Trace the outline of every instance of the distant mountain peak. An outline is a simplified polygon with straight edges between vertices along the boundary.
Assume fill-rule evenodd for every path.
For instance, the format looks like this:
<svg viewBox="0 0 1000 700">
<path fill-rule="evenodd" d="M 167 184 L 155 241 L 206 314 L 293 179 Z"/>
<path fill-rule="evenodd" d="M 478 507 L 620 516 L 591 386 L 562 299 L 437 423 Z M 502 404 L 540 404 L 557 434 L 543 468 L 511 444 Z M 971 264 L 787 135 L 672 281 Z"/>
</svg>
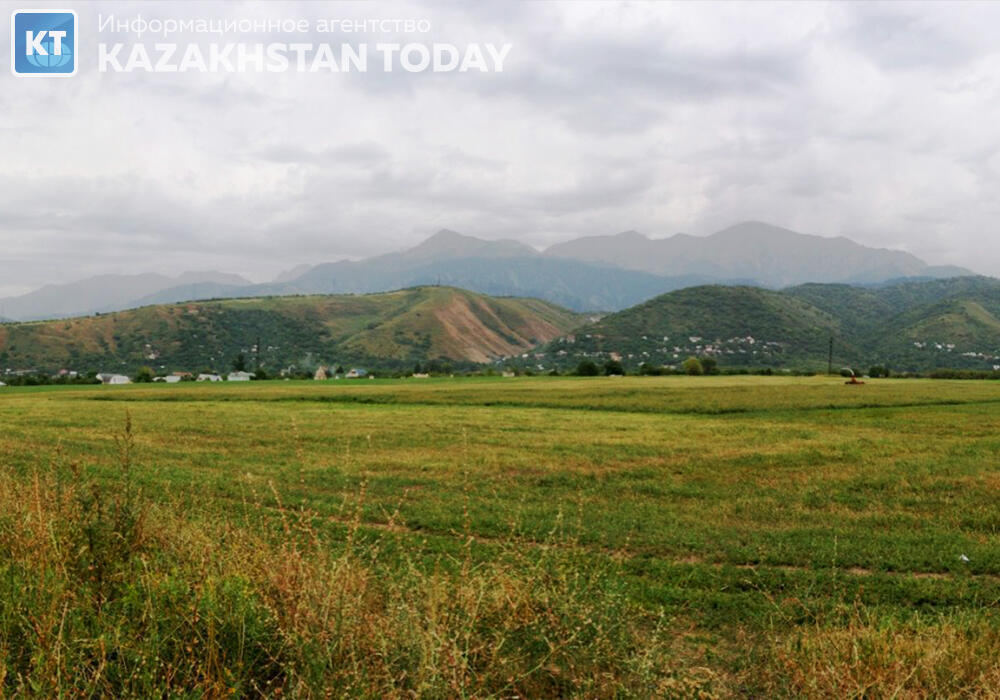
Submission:
<svg viewBox="0 0 1000 700">
<path fill-rule="evenodd" d="M 634 230 L 631 229 L 617 234 L 612 237 L 622 240 L 640 240 L 649 241 L 648 237 Z"/>
<path fill-rule="evenodd" d="M 749 220 L 735 224 L 710 235 L 697 237 L 681 234 L 654 240 L 631 231 L 612 236 L 585 237 L 552 246 L 546 251 L 547 255 L 641 271 L 663 276 L 703 275 L 722 280 L 743 280 L 764 286 L 781 287 L 809 281 L 867 283 L 894 278 L 936 273 L 925 262 L 904 251 L 870 248 L 843 237 L 832 238 L 801 233 L 765 222 Z"/>
<path fill-rule="evenodd" d="M 433 256 L 450 258 L 461 257 L 509 257 L 537 255 L 537 251 L 531 247 L 511 239 L 485 240 L 449 229 L 441 229 L 418 245 L 401 254 L 410 257 L 429 257 Z"/>
<path fill-rule="evenodd" d="M 300 264 L 292 268 L 284 270 L 277 275 L 272 282 L 277 283 L 282 283 L 294 280 L 302 276 L 312 269 L 312 265 L 306 264 Z"/>
<path fill-rule="evenodd" d="M 137 300 L 173 287 L 186 287 L 197 288 L 210 285 L 245 286 L 251 282 L 238 275 L 213 271 L 188 271 L 174 278 L 157 273 L 105 274 L 69 283 L 46 285 L 30 293 L 0 300 L 4 315 L 19 320 L 33 320 L 73 316 L 127 308 Z"/>
<path fill-rule="evenodd" d="M 469 241 L 471 240 L 478 241 L 482 240 L 471 236 L 457 232 L 451 229 L 442 228 L 426 239 L 421 245 L 425 245 L 429 243 L 447 243 L 459 241 Z"/>
<path fill-rule="evenodd" d="M 747 220 L 727 227 L 711 235 L 710 237 L 757 236 L 770 236 L 820 238 L 820 236 L 799 233 L 790 229 L 768 223 L 755 220 Z"/>
</svg>

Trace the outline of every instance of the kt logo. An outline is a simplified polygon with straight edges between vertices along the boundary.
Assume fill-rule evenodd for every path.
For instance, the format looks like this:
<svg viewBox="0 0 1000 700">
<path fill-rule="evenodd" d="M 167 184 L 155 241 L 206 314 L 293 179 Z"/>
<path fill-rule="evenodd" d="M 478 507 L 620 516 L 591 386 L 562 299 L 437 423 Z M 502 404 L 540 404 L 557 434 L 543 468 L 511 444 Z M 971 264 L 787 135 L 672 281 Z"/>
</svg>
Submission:
<svg viewBox="0 0 1000 700">
<path fill-rule="evenodd" d="M 12 72 L 18 76 L 34 76 L 67 77 L 76 74 L 77 56 L 76 13 L 70 10 L 31 10 L 13 12 L 11 22 Z"/>
</svg>

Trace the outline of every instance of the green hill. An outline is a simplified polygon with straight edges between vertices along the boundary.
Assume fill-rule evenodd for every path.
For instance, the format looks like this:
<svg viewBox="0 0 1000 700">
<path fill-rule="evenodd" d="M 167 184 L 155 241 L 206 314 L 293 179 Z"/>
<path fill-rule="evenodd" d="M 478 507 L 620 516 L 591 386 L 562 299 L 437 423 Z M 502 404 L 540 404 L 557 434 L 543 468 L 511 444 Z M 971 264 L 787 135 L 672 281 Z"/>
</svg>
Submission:
<svg viewBox="0 0 1000 700">
<path fill-rule="evenodd" d="M 787 364 L 809 357 L 825 356 L 831 332 L 840 334 L 838 319 L 803 301 L 784 293 L 749 287 L 701 286 L 672 292 L 582 327 L 571 337 L 572 341 L 555 341 L 549 348 L 565 351 L 569 355 L 617 353 L 627 360 L 657 364 L 672 364 L 690 355 L 717 354 L 723 364 Z"/>
<path fill-rule="evenodd" d="M 261 363 L 271 370 L 292 365 L 304 367 L 336 363 L 410 363 L 434 359 L 480 362 L 525 351 L 567 332 L 580 323 L 580 315 L 536 299 L 496 298 L 448 287 L 422 287 L 387 293 L 364 295 L 278 297 L 221 300 L 150 306 L 129 311 L 57 321 L 0 325 L 0 367 L 12 369 L 130 371 L 144 365 L 170 370 L 226 369 L 240 352 L 253 362 L 259 338 Z"/>
<path fill-rule="evenodd" d="M 691 355 L 714 355 L 722 366 L 764 366 L 825 369 L 831 336 L 834 340 L 834 361 L 839 365 L 887 364 L 903 372 L 943 367 L 989 369 L 1000 362 L 1000 281 L 991 278 L 972 277 L 918 282 L 903 282 L 880 288 L 859 287 L 837 284 L 810 284 L 775 292 L 751 287 L 700 286 L 669 293 L 577 329 L 574 334 L 546 346 L 567 366 L 585 357 L 597 359 L 619 354 L 627 364 L 674 364 Z"/>
</svg>

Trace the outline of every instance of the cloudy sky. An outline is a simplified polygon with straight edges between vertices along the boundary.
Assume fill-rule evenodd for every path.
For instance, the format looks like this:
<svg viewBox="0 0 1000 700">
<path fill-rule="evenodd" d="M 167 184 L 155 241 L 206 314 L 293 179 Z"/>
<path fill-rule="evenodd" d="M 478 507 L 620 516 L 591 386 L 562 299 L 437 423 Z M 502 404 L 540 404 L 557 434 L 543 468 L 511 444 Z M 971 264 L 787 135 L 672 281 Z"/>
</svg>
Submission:
<svg viewBox="0 0 1000 700">
<path fill-rule="evenodd" d="M 682 231 L 703 236 L 740 220 L 757 219 L 822 236 L 845 235 L 867 245 L 908 250 L 934 264 L 960 264 L 990 275 L 1000 270 L 1000 4 L 756 3 L 424 3 L 66 3 L 81 18 L 79 75 L 65 80 L 15 78 L 5 69 L 0 79 L 0 296 L 103 272 L 225 270 L 261 281 L 292 265 L 371 255 L 406 247 L 445 227 L 486 238 L 510 237 L 540 247 L 575 237 L 634 229 L 658 238 Z M 98 15 L 152 18 L 415 18 L 430 22 L 429 34 L 328 35 L 315 40 L 358 42 L 512 43 L 503 73 L 156 74 L 96 72 L 97 42 L 116 38 L 97 34 Z M 10 56 L 9 32 L 1 31 L 0 53 Z M 289 41 L 288 35 L 255 36 L 248 41 Z M 4 22 L 23 3 L 4 3 Z"/>
</svg>

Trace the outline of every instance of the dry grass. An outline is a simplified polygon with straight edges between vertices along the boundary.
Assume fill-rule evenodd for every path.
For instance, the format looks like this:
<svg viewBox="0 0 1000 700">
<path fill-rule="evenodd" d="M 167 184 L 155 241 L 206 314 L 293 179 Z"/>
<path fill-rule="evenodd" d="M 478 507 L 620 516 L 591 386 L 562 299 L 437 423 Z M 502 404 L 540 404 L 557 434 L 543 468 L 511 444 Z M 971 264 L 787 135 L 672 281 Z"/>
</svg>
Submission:
<svg viewBox="0 0 1000 700">
<path fill-rule="evenodd" d="M 877 619 L 860 609 L 849 624 L 842 627 L 816 626 L 776 637 L 765 649 L 766 661 L 753 669 L 752 686 L 769 695 L 833 698 L 918 698 L 931 697 L 1000 698 L 1000 628 L 981 617 L 957 616 L 895 623 Z"/>
<path fill-rule="evenodd" d="M 581 566 L 557 546 L 530 560 L 512 546 L 484 563 L 471 557 L 415 560 L 395 541 L 390 527 L 375 538 L 361 531 L 362 489 L 344 539 L 332 540 L 314 527 L 313 513 L 283 509 L 277 491 L 266 501 L 247 503 L 239 519 L 207 521 L 174 507 L 147 504 L 131 484 L 133 439 L 128 425 L 120 440 L 119 477 L 112 485 L 91 480 L 75 464 L 35 470 L 26 477 L 0 476 L 0 591 L 0 688 L 30 696 L 143 696 L 168 694 L 377 697 L 506 697 L 647 695 L 679 681 L 667 666 L 663 621 L 632 606 L 618 588 L 615 570 Z"/>
</svg>

